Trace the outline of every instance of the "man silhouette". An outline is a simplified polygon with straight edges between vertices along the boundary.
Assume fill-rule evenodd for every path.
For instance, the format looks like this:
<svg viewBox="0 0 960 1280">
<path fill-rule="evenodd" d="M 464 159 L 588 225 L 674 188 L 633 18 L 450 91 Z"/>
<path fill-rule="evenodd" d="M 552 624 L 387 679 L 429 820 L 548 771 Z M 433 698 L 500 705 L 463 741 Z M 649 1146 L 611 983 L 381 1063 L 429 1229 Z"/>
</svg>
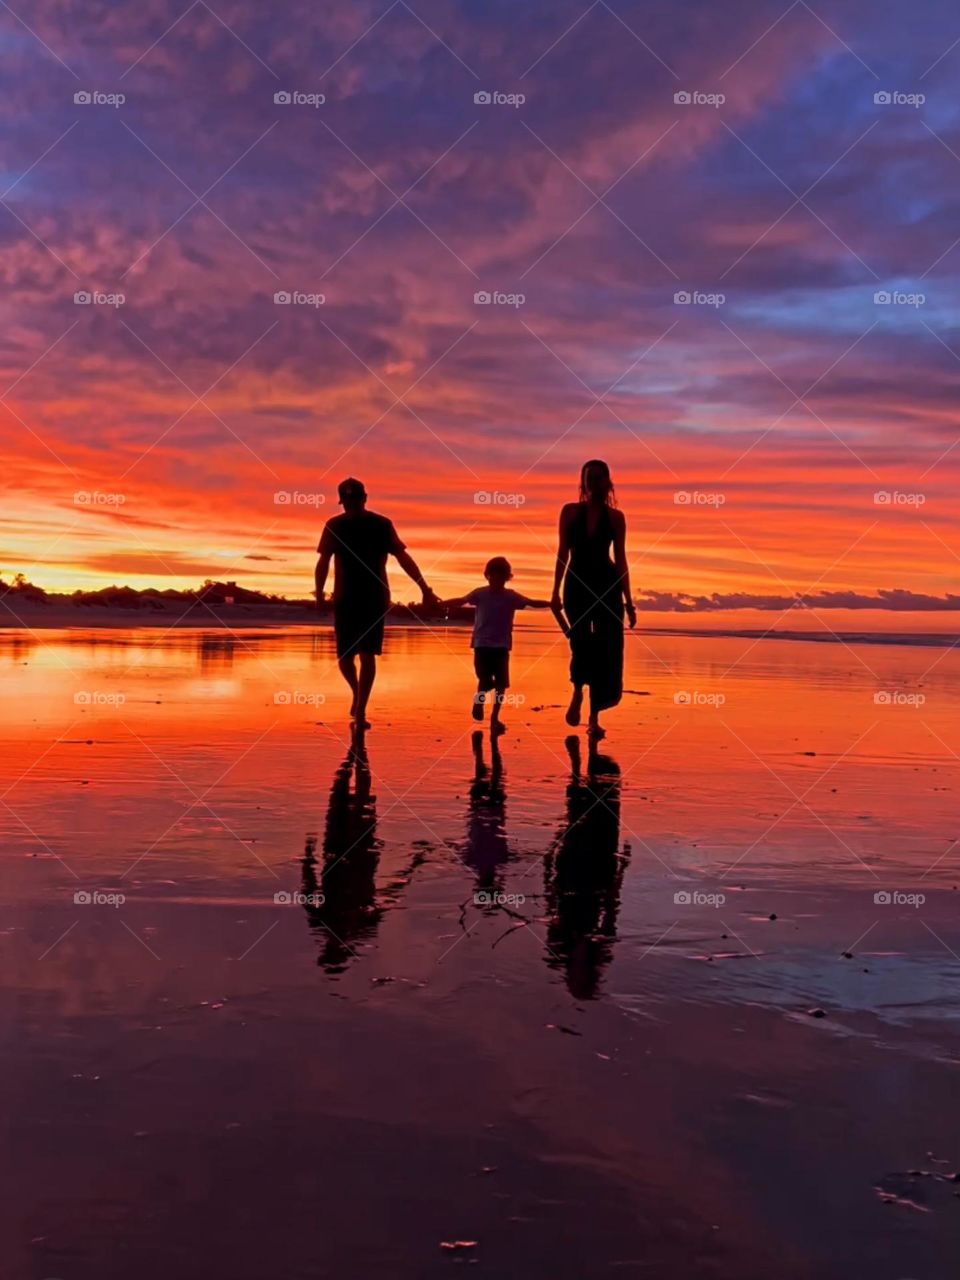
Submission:
<svg viewBox="0 0 960 1280">
<path fill-rule="evenodd" d="M 363 483 L 352 477 L 341 482 L 337 492 L 344 512 L 329 519 L 325 526 L 319 543 L 315 579 L 317 605 L 322 605 L 330 561 L 335 561 L 335 585 L 333 595 L 335 635 L 339 669 L 352 693 L 351 717 L 361 729 L 369 727 L 365 712 L 376 674 L 376 658 L 382 651 L 384 620 L 391 603 L 386 568 L 387 555 L 394 555 L 402 568 L 422 591 L 424 604 L 437 600 L 389 519 L 366 509 L 367 495 Z M 359 656 L 359 676 L 354 660 Z"/>
</svg>

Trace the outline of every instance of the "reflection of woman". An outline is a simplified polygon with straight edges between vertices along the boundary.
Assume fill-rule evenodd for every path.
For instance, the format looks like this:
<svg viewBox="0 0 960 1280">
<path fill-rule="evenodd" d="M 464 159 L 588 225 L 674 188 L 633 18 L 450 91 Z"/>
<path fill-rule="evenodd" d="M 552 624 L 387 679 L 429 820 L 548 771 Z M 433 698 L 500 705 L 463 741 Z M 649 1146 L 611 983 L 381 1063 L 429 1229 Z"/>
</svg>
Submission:
<svg viewBox="0 0 960 1280">
<path fill-rule="evenodd" d="M 580 744 L 576 737 L 569 737 L 566 743 L 571 762 L 571 780 L 568 786 L 565 826 L 545 861 L 545 892 L 549 922 L 547 930 L 547 964 L 563 970 L 570 993 L 577 999 L 590 999 L 597 994 L 602 971 L 611 960 L 622 881 L 629 855 L 619 852 L 620 818 L 620 771 L 611 758 L 590 752 L 586 779 L 581 776 Z"/>
<path fill-rule="evenodd" d="M 586 462 L 581 471 L 579 502 L 565 504 L 560 514 L 558 550 L 551 605 L 559 617 L 561 609 L 565 615 L 571 649 L 570 677 L 574 690 L 565 720 L 573 727 L 580 723 L 584 686 L 590 690 L 589 732 L 594 739 L 604 736 L 598 720 L 600 711 L 617 705 L 622 697 L 623 669 L 623 619 L 625 610 L 632 628 L 637 619 L 631 596 L 625 547 L 626 525 L 624 516 L 615 506 L 614 488 L 608 465 L 599 459 Z"/>
<path fill-rule="evenodd" d="M 399 877 L 379 892 L 375 881 L 383 842 L 377 836 L 376 798 L 371 792 L 371 777 L 363 733 L 357 732 L 347 755 L 336 771 L 330 793 L 322 845 L 322 865 L 318 868 L 315 835 L 308 836 L 302 866 L 304 905 L 311 927 L 323 941 L 318 963 L 330 972 L 342 973 L 350 959 L 358 954 L 353 944 L 372 938 L 386 910 L 396 902 L 409 879 L 409 874 Z M 409 871 L 419 863 L 423 854 L 417 854 Z"/>
</svg>

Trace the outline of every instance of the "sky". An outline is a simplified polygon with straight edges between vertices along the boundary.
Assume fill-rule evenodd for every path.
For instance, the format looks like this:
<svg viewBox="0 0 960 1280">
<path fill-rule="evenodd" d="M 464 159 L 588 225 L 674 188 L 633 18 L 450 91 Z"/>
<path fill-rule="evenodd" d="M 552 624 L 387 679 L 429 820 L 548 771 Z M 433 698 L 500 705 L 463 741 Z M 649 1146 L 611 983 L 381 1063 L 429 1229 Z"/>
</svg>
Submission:
<svg viewBox="0 0 960 1280">
<path fill-rule="evenodd" d="M 949 3 L 817 3 L 456 0 L 273 0 L 16 1 L 0 8 L 0 47 L 6 72 L 0 176 L 0 425 L 4 463 L 0 570 L 60 591 L 115 583 L 184 587 L 210 577 L 295 596 L 310 592 L 317 539 L 344 475 L 360 476 L 441 595 L 476 585 L 487 557 L 506 553 L 529 594 L 548 591 L 559 506 L 576 497 L 580 463 L 596 455 L 609 461 L 626 521 L 634 592 L 666 609 L 769 604 L 802 592 L 830 604 L 931 610 L 957 589 L 960 344 L 960 13 Z"/>
</svg>

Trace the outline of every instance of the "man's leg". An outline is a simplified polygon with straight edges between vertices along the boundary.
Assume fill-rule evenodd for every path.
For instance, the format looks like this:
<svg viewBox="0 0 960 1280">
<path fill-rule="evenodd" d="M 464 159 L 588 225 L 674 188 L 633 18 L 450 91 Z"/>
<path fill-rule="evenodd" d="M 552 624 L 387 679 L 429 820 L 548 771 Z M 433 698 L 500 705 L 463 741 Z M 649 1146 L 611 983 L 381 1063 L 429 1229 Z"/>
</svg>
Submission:
<svg viewBox="0 0 960 1280">
<path fill-rule="evenodd" d="M 376 675 L 376 655 L 369 653 L 360 653 L 359 658 L 360 666 L 356 707 L 356 717 L 359 722 L 365 722 L 367 706 Z"/>
<path fill-rule="evenodd" d="M 355 715 L 357 707 L 358 683 L 353 655 L 338 658 L 338 666 L 341 674 L 351 690 L 352 696 L 350 715 Z"/>
</svg>

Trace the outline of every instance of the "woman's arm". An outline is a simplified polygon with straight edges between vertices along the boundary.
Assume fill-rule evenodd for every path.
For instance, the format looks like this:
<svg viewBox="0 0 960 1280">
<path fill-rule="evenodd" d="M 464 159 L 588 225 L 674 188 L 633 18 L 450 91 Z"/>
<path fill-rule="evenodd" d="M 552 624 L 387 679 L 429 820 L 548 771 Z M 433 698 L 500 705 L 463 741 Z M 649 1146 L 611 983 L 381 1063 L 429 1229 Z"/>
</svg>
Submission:
<svg viewBox="0 0 960 1280">
<path fill-rule="evenodd" d="M 555 611 L 561 607 L 560 589 L 566 570 L 570 554 L 569 533 L 570 514 L 568 505 L 561 510 L 559 521 L 558 536 L 558 547 L 554 571 L 553 590 L 550 605 Z"/>
<path fill-rule="evenodd" d="M 618 512 L 614 524 L 614 560 L 623 595 L 626 614 L 631 628 L 636 626 L 636 612 L 631 593 L 629 571 L 625 548 L 626 534 L 626 522 L 622 512 Z"/>
</svg>

